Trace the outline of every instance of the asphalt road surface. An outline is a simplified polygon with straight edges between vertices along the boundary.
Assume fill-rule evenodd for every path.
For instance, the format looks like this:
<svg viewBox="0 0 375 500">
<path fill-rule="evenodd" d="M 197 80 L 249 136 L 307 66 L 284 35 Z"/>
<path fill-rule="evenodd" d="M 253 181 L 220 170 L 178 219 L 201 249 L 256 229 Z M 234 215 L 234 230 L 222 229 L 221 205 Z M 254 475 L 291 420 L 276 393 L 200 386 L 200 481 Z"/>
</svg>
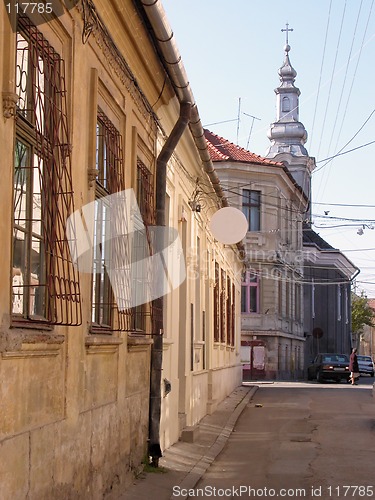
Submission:
<svg viewBox="0 0 375 500">
<path fill-rule="evenodd" d="M 373 378 L 363 376 L 358 386 L 352 386 L 345 383 L 284 383 L 280 382 L 259 384 L 259 389 L 240 417 L 224 449 L 211 466 L 190 496 L 198 498 L 276 498 L 375 499 L 375 400 L 372 396 Z"/>
</svg>

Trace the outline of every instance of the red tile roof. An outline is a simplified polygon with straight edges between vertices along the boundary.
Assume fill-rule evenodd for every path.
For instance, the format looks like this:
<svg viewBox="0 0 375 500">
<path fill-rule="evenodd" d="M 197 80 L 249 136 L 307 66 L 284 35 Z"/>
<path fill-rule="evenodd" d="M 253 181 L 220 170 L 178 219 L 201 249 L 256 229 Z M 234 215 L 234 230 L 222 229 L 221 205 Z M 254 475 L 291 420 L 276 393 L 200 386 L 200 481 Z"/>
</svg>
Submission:
<svg viewBox="0 0 375 500">
<path fill-rule="evenodd" d="M 282 163 L 269 160 L 253 153 L 243 148 L 238 146 L 206 129 L 204 131 L 206 142 L 212 161 L 233 161 L 248 162 L 256 164 L 261 164 L 267 166 L 272 166 L 285 167 Z"/>
</svg>

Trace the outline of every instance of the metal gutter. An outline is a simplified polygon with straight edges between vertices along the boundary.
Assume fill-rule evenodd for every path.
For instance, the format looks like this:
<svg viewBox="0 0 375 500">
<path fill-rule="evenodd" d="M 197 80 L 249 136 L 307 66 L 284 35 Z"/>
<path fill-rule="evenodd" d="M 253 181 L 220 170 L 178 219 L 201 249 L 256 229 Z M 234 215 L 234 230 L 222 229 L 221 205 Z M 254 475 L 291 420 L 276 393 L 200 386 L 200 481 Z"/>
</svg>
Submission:
<svg viewBox="0 0 375 500">
<path fill-rule="evenodd" d="M 152 35 L 162 57 L 162 60 L 180 102 L 191 102 L 191 115 L 189 127 L 197 148 L 205 171 L 208 175 L 215 191 L 220 200 L 223 207 L 229 206 L 228 201 L 225 195 L 214 167 L 207 146 L 201 121 L 198 110 L 186 73 L 180 54 L 175 41 L 173 32 L 168 22 L 161 0 L 134 0 L 136 4 L 141 5 L 153 32 Z M 236 246 L 241 252 L 245 252 L 244 245 L 240 243 Z"/>
</svg>

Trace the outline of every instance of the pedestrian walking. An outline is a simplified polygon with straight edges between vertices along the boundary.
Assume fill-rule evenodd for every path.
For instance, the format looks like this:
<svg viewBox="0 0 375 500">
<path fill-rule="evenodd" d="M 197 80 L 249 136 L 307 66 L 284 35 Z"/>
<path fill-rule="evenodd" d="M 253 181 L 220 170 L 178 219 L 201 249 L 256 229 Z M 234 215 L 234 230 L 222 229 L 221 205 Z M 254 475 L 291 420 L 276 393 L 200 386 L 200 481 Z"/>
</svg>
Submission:
<svg viewBox="0 0 375 500">
<path fill-rule="evenodd" d="M 359 373 L 359 369 L 357 355 L 357 348 L 353 348 L 350 356 L 349 365 L 349 369 L 351 373 L 349 380 L 350 381 L 352 385 L 357 385 L 356 379 L 358 379 L 360 375 Z"/>
</svg>

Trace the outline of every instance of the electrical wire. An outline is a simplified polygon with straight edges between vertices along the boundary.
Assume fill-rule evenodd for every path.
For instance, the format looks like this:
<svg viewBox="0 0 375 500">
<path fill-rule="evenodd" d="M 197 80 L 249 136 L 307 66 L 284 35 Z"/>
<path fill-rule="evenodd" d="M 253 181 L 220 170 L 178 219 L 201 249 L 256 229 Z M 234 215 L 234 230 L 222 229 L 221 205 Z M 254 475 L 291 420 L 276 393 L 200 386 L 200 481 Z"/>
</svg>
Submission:
<svg viewBox="0 0 375 500">
<path fill-rule="evenodd" d="M 341 121 L 341 125 L 340 130 L 337 137 L 335 149 L 337 149 L 342 130 L 345 120 L 346 115 L 349 105 L 350 98 L 353 87 L 359 64 L 360 59 L 365 42 L 366 35 L 374 1 L 372 0 L 369 14 L 367 18 L 367 23 L 364 32 L 358 57 L 349 92 L 346 103 L 344 107 L 344 113 Z M 340 102 L 343 95 L 344 86 L 346 81 L 347 73 L 350 61 L 352 59 L 351 55 L 358 23 L 362 6 L 362 0 L 359 9 L 355 28 L 354 33 L 352 40 L 352 44 L 346 69 L 342 91 L 340 98 Z M 320 191 L 322 188 L 324 193 L 323 183 L 324 179 L 324 186 L 327 185 L 329 176 L 331 171 L 329 169 L 324 175 L 320 182 L 319 189 Z M 329 152 L 333 137 L 334 132 L 337 121 L 340 106 L 338 106 L 337 111 L 335 122 L 332 133 L 328 151 Z M 339 155 L 337 154 L 330 158 L 327 164 Z M 321 170 L 326 164 L 319 168 L 314 171 L 317 172 Z M 362 147 L 365 147 L 371 143 L 368 143 Z M 346 146 L 339 151 L 341 152 Z"/>
<path fill-rule="evenodd" d="M 363 36 L 359 52 L 355 69 L 353 75 L 351 84 L 346 102 L 344 109 L 344 113 L 342 118 L 341 125 L 338 135 L 336 143 L 335 149 L 337 149 L 340 136 L 341 136 L 342 129 L 345 122 L 346 115 L 349 107 L 349 103 L 353 88 L 362 53 L 363 48 L 365 45 L 365 40 L 374 4 L 374 0 L 372 0 Z"/>
<path fill-rule="evenodd" d="M 355 138 L 361 131 L 365 126 L 371 118 L 375 112 L 375 109 L 373 109 L 370 114 L 365 121 L 357 131 L 347 143 L 333 156 L 329 159 L 327 159 L 326 163 L 317 169 L 316 169 L 312 172 L 315 173 L 321 170 L 329 163 L 341 153 Z"/>
<path fill-rule="evenodd" d="M 326 50 L 327 45 L 327 41 L 331 16 L 332 0 L 330 0 L 329 11 L 328 10 L 327 22 L 323 51 L 322 60 L 320 70 L 319 80 L 318 85 L 317 92 L 317 96 L 315 104 L 313 119 L 311 130 L 310 139 L 310 144 L 312 144 L 312 141 L 316 116 L 320 93 L 322 77 L 323 70 Z"/>
<path fill-rule="evenodd" d="M 375 223 L 375 219 L 361 218 L 360 219 L 354 218 L 340 217 L 336 216 L 322 215 L 314 215 L 313 213 L 313 217 L 322 218 L 322 219 L 331 220 L 335 220 L 348 221 L 362 223 L 366 224 L 367 223 L 372 224 L 370 223 Z"/>
<path fill-rule="evenodd" d="M 375 205 L 361 204 L 345 204 L 337 203 L 317 202 L 312 202 L 313 205 L 318 205 L 335 206 L 346 207 L 371 208 L 375 208 Z"/>
<path fill-rule="evenodd" d="M 332 129 L 332 132 L 330 140 L 327 151 L 330 152 L 334 134 L 336 130 L 336 126 L 340 110 L 341 110 L 341 104 L 346 83 L 347 79 L 348 72 L 351 60 L 351 56 L 357 31 L 361 10 L 362 10 L 363 0 L 361 0 L 357 17 L 351 44 L 348 56 L 345 72 L 340 95 L 339 100 L 337 106 L 336 114 L 334 122 Z"/>
<path fill-rule="evenodd" d="M 342 30 L 346 11 L 347 0 L 345 2 L 342 15 L 341 20 L 340 28 L 337 42 L 336 51 L 333 65 L 332 70 L 330 82 L 324 116 L 322 125 L 320 138 L 317 155 L 318 157 L 320 152 L 322 140 L 324 135 L 324 131 L 327 117 L 329 106 L 335 71 L 337 60 L 341 39 Z"/>
</svg>

